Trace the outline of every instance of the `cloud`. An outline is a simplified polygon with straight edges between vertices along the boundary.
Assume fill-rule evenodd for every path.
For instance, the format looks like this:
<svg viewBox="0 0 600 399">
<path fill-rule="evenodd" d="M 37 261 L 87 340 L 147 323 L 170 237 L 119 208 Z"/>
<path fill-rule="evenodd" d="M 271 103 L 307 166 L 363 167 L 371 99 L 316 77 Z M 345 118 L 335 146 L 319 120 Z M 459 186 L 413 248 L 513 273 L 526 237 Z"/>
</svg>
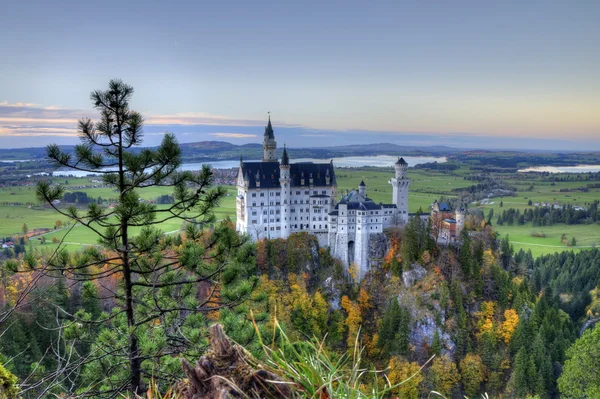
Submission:
<svg viewBox="0 0 600 399">
<path fill-rule="evenodd" d="M 12 126 L 14 130 L 18 126 L 19 128 L 48 127 L 58 127 L 67 125 L 75 127 L 78 120 L 84 117 L 93 117 L 93 112 L 74 109 L 66 109 L 52 106 L 46 107 L 30 103 L 9 103 L 4 101 L 0 103 L 0 124 L 7 124 L 3 126 L 6 129 Z"/>
<path fill-rule="evenodd" d="M 210 133 L 207 135 L 225 138 L 232 138 L 236 139 L 247 138 L 251 138 L 258 137 L 258 135 L 254 134 L 234 133 L 226 133 L 223 132 L 219 133 Z"/>
<path fill-rule="evenodd" d="M 595 135 L 592 139 L 564 134 L 558 139 L 548 136 L 544 140 L 534 139 L 535 135 L 517 134 L 506 128 L 503 134 L 489 134 L 477 132 L 453 132 L 449 127 L 443 132 L 416 129 L 393 131 L 349 129 L 323 129 L 295 124 L 278 123 L 275 127 L 278 141 L 285 142 L 292 147 L 319 146 L 306 138 L 328 138 L 328 146 L 336 143 L 353 144 L 384 143 L 394 142 L 403 145 L 427 146 L 432 145 L 447 145 L 453 147 L 473 148 L 558 149 L 576 149 L 599 150 L 600 142 Z M 11 148 L 36 146 L 40 147 L 51 143 L 70 144 L 77 144 L 77 121 L 84 117 L 96 120 L 99 112 L 92 110 L 69 109 L 53 106 L 43 106 L 27 102 L 13 103 L 0 100 L 0 147 Z M 234 141 L 239 144 L 259 143 L 265 124 L 264 120 L 241 119 L 205 113 L 179 113 L 171 115 L 159 115 L 141 112 L 145 119 L 144 131 L 147 137 L 144 145 L 152 146 L 159 144 L 160 138 L 166 132 L 174 133 L 182 142 L 194 142 L 221 139 L 225 141 Z"/>
<path fill-rule="evenodd" d="M 77 129 L 65 127 L 52 127 L 30 126 L 0 126 L 0 136 L 24 137 L 49 136 L 72 137 L 77 137 Z"/>
</svg>

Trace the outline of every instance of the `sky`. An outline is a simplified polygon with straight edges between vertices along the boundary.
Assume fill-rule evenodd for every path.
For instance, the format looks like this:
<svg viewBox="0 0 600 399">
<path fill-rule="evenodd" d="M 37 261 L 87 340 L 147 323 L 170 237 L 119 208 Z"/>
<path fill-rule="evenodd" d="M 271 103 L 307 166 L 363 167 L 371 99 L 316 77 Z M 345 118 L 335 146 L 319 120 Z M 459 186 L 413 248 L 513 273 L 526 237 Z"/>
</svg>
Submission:
<svg viewBox="0 0 600 399">
<path fill-rule="evenodd" d="M 156 145 L 165 131 L 174 132 L 181 142 L 220 140 L 239 144 L 262 141 L 263 128 L 270 110 L 278 142 L 297 147 L 384 142 L 411 145 L 446 145 L 465 148 L 487 148 L 600 150 L 600 1 L 467 1 L 437 2 L 415 1 L 152 1 L 57 1 L 3 0 L 0 12 L 0 148 L 44 146 L 49 143 L 70 144 L 77 143 L 76 120 L 84 116 L 96 117 L 89 95 L 92 90 L 106 88 L 110 78 L 119 78 L 136 88 L 131 106 L 145 116 L 146 145 Z"/>
</svg>

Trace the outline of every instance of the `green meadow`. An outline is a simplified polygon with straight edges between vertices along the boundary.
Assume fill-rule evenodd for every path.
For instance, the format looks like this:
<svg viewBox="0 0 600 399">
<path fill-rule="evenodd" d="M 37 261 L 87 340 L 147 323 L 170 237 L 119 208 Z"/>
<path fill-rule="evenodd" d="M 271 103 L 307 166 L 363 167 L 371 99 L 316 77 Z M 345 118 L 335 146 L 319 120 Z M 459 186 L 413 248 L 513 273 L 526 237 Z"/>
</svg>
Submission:
<svg viewBox="0 0 600 399">
<path fill-rule="evenodd" d="M 600 197 L 600 189 L 591 189 L 587 192 L 560 192 L 561 189 L 574 189 L 584 186 L 586 182 L 576 181 L 558 182 L 553 185 L 537 176 L 503 175 L 503 179 L 518 190 L 515 197 L 492 198 L 488 204 L 471 204 L 470 207 L 480 207 L 486 215 L 493 208 L 495 216 L 491 221 L 494 225 L 498 214 L 504 209 L 513 208 L 523 210 L 529 208 L 528 201 L 580 205 L 585 205 Z M 600 245 L 600 225 L 558 225 L 533 228 L 530 224 L 520 226 L 493 226 L 503 236 L 508 233 L 516 250 L 530 248 L 534 256 L 566 250 L 579 250 Z M 24 224 L 31 230 L 38 228 L 54 228 L 57 219 L 66 225 L 68 220 L 53 210 L 37 202 L 34 185 L 0 189 L 0 236 L 9 236 L 20 233 Z M 410 169 L 408 173 L 412 181 L 409 191 L 409 212 L 415 212 L 420 209 L 428 213 L 432 201 L 442 196 L 451 197 L 457 194 L 452 189 L 467 187 L 477 183 L 463 178 L 472 172 L 467 167 L 462 167 L 452 172 L 441 172 Z M 390 203 L 392 198 L 392 187 L 388 182 L 394 175 L 394 169 L 370 168 L 339 168 L 336 172 L 339 195 L 356 188 L 362 179 L 367 186 L 367 195 L 377 202 Z M 80 248 L 84 245 L 93 245 L 97 243 L 97 235 L 85 227 L 75 225 L 48 233 L 43 248 L 53 249 L 58 245 L 52 243 L 53 238 L 66 244 L 68 248 Z M 67 191 L 84 191 L 92 198 L 102 197 L 106 202 L 117 197 L 112 189 L 103 187 L 92 187 L 94 178 L 54 178 L 55 182 L 66 186 Z M 235 186 L 226 186 L 229 194 L 215 211 L 218 220 L 228 217 L 235 220 Z M 172 193 L 167 188 L 152 187 L 138 191 L 143 199 L 152 200 L 161 195 Z M 168 221 L 158 227 L 167 234 L 179 231 L 182 225 L 181 221 Z M 574 236 L 577 242 L 577 247 L 569 247 L 560 242 L 563 234 L 567 236 L 569 243 Z M 41 250 L 40 241 L 33 237 L 31 243 Z M 499 206 L 502 200 L 503 208 Z"/>
<path fill-rule="evenodd" d="M 588 248 L 600 246 L 600 226 L 596 224 L 582 225 L 572 225 L 558 224 L 550 226 L 536 227 L 532 227 L 530 223 L 522 226 L 495 226 L 494 228 L 502 237 L 508 233 L 510 240 L 516 251 L 522 249 L 526 251 L 530 249 L 535 257 L 542 255 L 569 250 L 577 251 Z M 561 243 L 561 238 L 564 233 L 569 243 L 573 237 L 577 239 L 577 247 L 571 247 Z"/>
</svg>

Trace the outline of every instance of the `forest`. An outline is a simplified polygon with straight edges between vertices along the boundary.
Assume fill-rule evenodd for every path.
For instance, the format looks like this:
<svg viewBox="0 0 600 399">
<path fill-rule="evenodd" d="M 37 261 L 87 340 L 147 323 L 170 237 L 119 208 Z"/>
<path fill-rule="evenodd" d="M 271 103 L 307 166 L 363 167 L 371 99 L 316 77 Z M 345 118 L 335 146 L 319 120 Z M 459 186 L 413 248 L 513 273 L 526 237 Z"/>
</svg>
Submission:
<svg viewBox="0 0 600 399">
<path fill-rule="evenodd" d="M 255 243 L 238 234 L 229 218 L 217 222 L 214 213 L 227 192 L 215 184 L 213 172 L 207 166 L 198 172 L 178 172 L 182 151 L 172 135 L 166 134 L 159 148 L 130 151 L 141 144 L 143 119 L 129 107 L 134 88 L 114 79 L 106 90 L 92 92 L 93 106 L 100 111 L 100 121 L 80 120 L 78 127 L 82 143 L 67 154 L 57 146 L 47 147 L 49 163 L 102 173 L 103 183 L 115 188 L 115 207 L 103 208 L 92 200 L 83 207 L 58 207 L 55 202 L 66 195 L 63 187 L 40 180 L 36 189 L 37 198 L 71 221 L 97 233 L 101 245 L 70 252 L 59 245 L 34 256 L 32 251 L 4 261 L 0 270 L 0 397 L 15 398 L 85 397 L 104 398 L 147 396 L 161 392 L 166 397 L 187 397 L 180 388 L 190 377 L 188 364 L 197 365 L 215 353 L 214 326 L 218 324 L 236 345 L 237 354 L 268 370 L 269 380 L 281 378 L 289 389 L 268 392 L 273 397 L 421 398 L 425 397 L 562 398 L 597 397 L 600 392 L 599 328 L 594 325 L 600 318 L 600 252 L 596 249 L 533 257 L 529 251 L 515 251 L 508 236 L 500 237 L 480 214 L 471 214 L 456 244 L 441 246 L 432 237 L 431 224 L 416 215 L 404 227 L 386 229 L 384 258 L 372 260 L 367 276 L 358 280 L 354 267 L 346 267 L 307 233 L 292 234 L 288 239 L 264 240 Z M 153 185 L 172 188 L 173 194 L 157 205 L 141 200 L 136 190 Z M 171 218 L 183 221 L 185 227 L 180 234 L 166 235 L 156 226 Z M 262 397 L 254 389 L 236 391 L 239 397 Z M 238 381 L 248 381 L 249 376 L 237 375 Z M 227 370 L 228 363 L 211 367 Z M 107 164 L 118 166 L 107 172 Z"/>
</svg>

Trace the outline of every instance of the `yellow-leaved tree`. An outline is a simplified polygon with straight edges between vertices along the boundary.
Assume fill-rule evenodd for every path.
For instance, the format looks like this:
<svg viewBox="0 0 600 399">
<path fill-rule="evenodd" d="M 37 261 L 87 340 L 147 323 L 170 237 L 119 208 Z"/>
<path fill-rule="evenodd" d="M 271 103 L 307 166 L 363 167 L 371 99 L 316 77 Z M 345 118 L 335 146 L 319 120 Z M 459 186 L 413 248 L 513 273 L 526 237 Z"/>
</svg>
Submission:
<svg viewBox="0 0 600 399">
<path fill-rule="evenodd" d="M 514 309 L 506 309 L 504 315 L 505 321 L 501 324 L 500 331 L 500 335 L 505 343 L 509 344 L 515 331 L 519 321 L 519 317 L 517 313 Z"/>
<path fill-rule="evenodd" d="M 355 303 L 346 296 L 343 296 L 341 303 L 342 307 L 346 312 L 347 316 L 344 323 L 348 330 L 347 337 L 347 344 L 348 348 L 354 348 L 357 340 L 358 334 L 362 320 L 359 304 Z"/>
<path fill-rule="evenodd" d="M 400 357 L 394 356 L 390 360 L 388 367 L 389 369 L 388 378 L 392 386 L 401 383 L 403 383 L 392 389 L 393 393 L 404 399 L 419 399 L 419 386 L 423 380 L 423 376 L 421 372 L 419 372 L 420 366 L 415 362 L 408 362 L 401 359 Z"/>
<path fill-rule="evenodd" d="M 428 372 L 428 380 L 434 390 L 445 396 L 450 396 L 453 389 L 460 381 L 460 375 L 456 365 L 447 355 L 443 355 L 434 359 L 433 363 Z"/>
</svg>

